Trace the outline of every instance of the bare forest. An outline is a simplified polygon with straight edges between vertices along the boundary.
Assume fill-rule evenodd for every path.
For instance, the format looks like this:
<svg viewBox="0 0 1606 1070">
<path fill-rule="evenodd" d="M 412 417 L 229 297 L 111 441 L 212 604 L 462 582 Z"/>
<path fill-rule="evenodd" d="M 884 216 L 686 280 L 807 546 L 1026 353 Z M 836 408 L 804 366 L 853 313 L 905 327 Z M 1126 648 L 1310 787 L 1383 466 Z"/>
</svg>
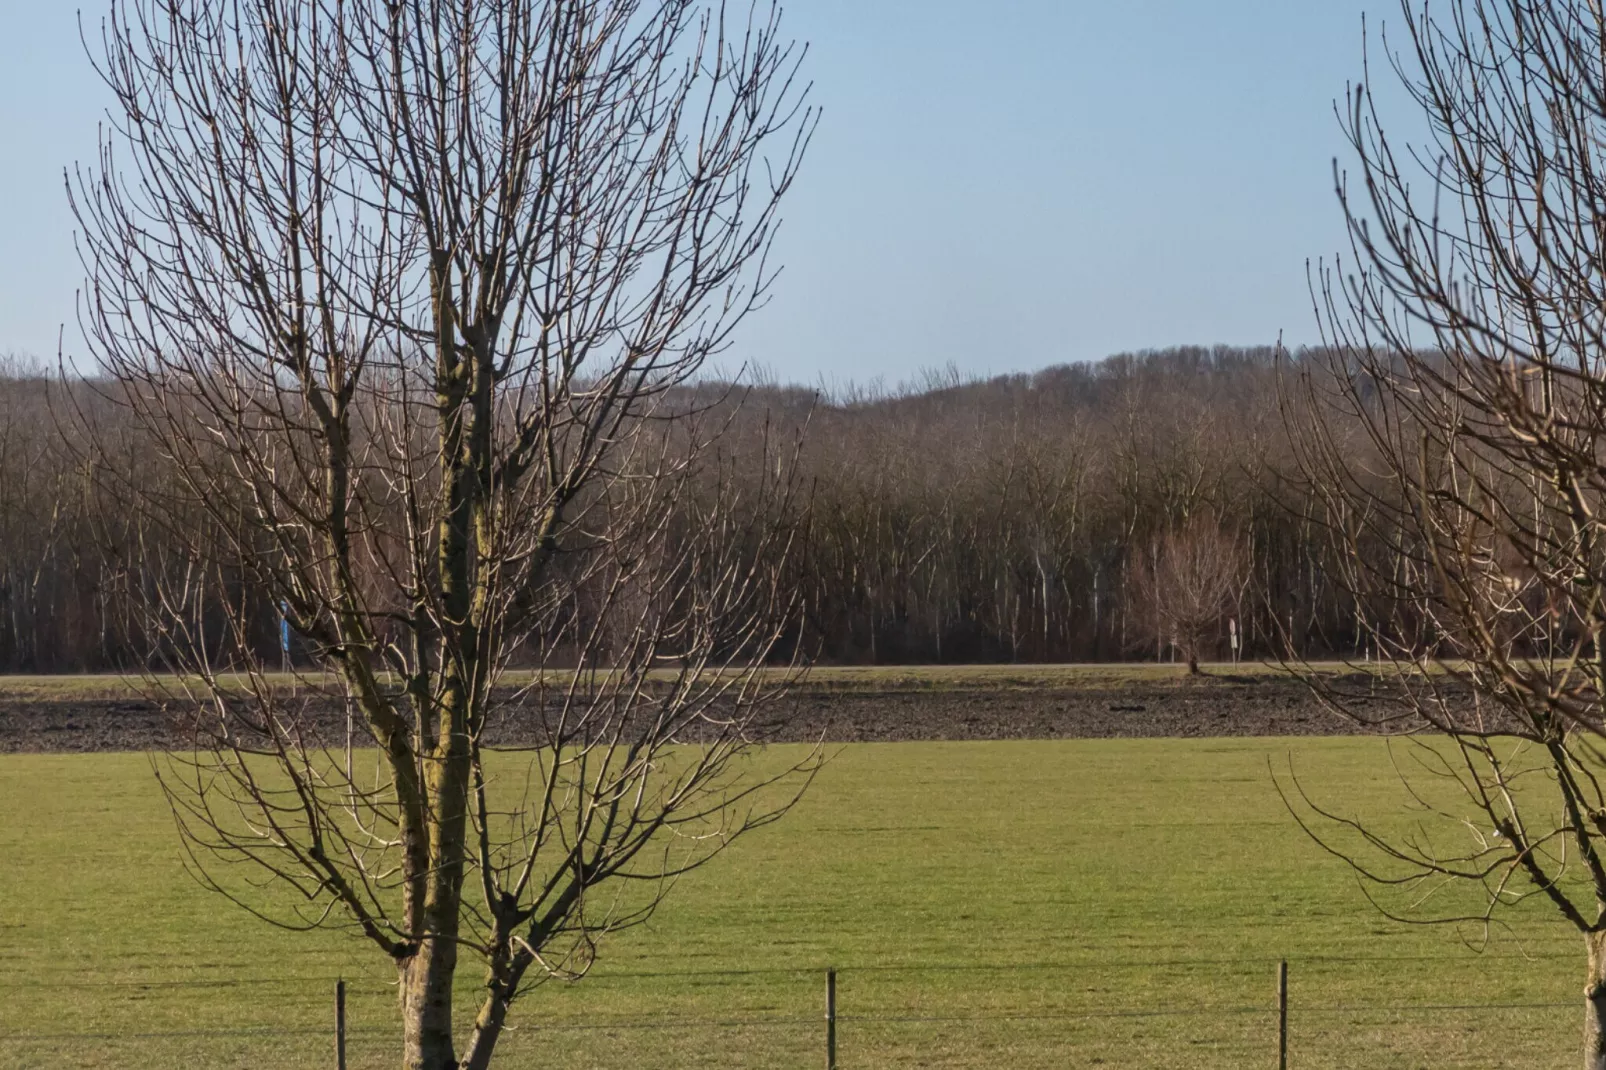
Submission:
<svg viewBox="0 0 1606 1070">
<path fill-rule="evenodd" d="M 748 516 L 744 521 L 802 523 L 803 538 L 789 548 L 784 566 L 806 610 L 775 656 L 839 664 L 1107 661 L 1230 657 L 1229 629 L 1237 626 L 1244 658 L 1276 657 L 1290 644 L 1301 657 L 1364 654 L 1353 601 L 1328 564 L 1334 547 L 1315 499 L 1289 474 L 1289 431 L 1301 423 L 1286 387 L 1288 365 L 1313 365 L 1310 353 L 1277 358 L 1274 349 L 1187 348 L 1135 354 L 982 381 L 935 374 L 911 387 L 823 392 L 806 388 L 708 383 L 684 388 L 678 404 L 705 425 L 728 421 L 714 478 L 750 489 L 734 495 L 743 510 L 788 510 L 787 518 Z M 65 381 L 39 363 L 12 359 L 0 370 L 0 656 L 0 672 L 133 670 L 163 664 L 162 637 L 148 633 L 136 605 L 165 578 L 142 574 L 154 567 L 184 569 L 184 549 L 120 500 L 131 472 L 150 497 L 163 498 L 174 464 L 138 427 L 102 381 Z M 228 662 L 230 642 L 249 642 L 258 657 L 279 657 L 280 613 L 241 570 L 230 596 L 257 624 L 240 640 L 224 607 L 197 610 L 199 628 L 215 628 L 219 661 Z M 796 465 L 794 494 L 766 493 L 777 464 Z M 121 451 L 116 492 L 100 471 L 108 441 Z M 310 638 L 291 633 L 291 659 L 311 662 Z M 1219 575 L 1195 576 L 1201 538 Z M 96 450 L 78 441 L 92 426 Z"/>
</svg>

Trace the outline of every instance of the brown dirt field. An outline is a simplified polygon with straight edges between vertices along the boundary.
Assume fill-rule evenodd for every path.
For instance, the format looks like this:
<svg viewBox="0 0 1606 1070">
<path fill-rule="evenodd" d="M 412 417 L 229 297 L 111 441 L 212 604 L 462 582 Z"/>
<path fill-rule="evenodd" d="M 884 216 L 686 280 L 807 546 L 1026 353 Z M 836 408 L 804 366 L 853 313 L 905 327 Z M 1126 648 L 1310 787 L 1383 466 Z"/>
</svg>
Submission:
<svg viewBox="0 0 1606 1070">
<path fill-rule="evenodd" d="M 1200 679 L 1137 676 L 1125 681 L 1106 678 L 1071 687 L 1059 681 L 1041 686 L 977 687 L 839 687 L 806 685 L 765 713 L 761 738 L 774 742 L 825 740 L 829 742 L 1083 738 L 1345 735 L 1377 730 L 1324 709 L 1301 682 L 1281 675 L 1217 673 Z M 153 702 L 135 698 L 6 696 L 0 691 L 0 753 L 162 750 L 183 744 L 170 715 Z M 325 739 L 344 736 L 343 714 L 331 704 L 309 710 Z M 488 735 L 492 744 L 531 743 L 530 735 L 511 723 Z M 1383 712 L 1387 703 L 1380 697 L 1367 709 Z"/>
</svg>

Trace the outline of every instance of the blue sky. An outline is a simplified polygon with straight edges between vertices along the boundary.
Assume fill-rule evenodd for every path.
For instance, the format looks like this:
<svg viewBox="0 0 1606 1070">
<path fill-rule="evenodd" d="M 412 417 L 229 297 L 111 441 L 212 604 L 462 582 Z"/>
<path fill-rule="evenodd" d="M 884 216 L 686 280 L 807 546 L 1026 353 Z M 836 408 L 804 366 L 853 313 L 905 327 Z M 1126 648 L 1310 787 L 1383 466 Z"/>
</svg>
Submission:
<svg viewBox="0 0 1606 1070">
<path fill-rule="evenodd" d="M 795 36 L 810 43 L 809 70 L 824 119 L 786 211 L 778 251 L 787 268 L 771 304 L 744 328 L 732 360 L 757 360 L 784 381 L 898 381 L 950 363 L 977 375 L 1013 371 L 1164 345 L 1315 340 L 1304 261 L 1338 251 L 1345 237 L 1332 190 L 1332 160 L 1344 147 L 1331 107 L 1360 71 L 1363 9 L 1372 27 L 1400 19 L 1393 0 L 995 0 L 791 0 L 785 20 Z M 73 6 L 0 0 L 9 32 L 0 39 L 0 326 L 0 349 L 54 356 L 59 325 L 74 351 L 73 296 L 79 280 L 61 169 L 92 158 L 105 95 L 82 54 Z"/>
</svg>

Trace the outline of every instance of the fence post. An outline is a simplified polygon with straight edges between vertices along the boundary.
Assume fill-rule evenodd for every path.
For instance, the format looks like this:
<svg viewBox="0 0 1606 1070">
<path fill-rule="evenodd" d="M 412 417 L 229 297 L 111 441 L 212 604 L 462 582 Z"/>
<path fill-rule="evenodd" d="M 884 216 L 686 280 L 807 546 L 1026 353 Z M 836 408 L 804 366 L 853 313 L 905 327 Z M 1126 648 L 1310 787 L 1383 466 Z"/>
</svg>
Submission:
<svg viewBox="0 0 1606 1070">
<path fill-rule="evenodd" d="M 336 1042 L 337 1070 L 347 1070 L 346 1045 L 346 1011 L 345 1007 L 346 987 L 344 980 L 337 980 L 336 992 Z"/>
<path fill-rule="evenodd" d="M 836 972 L 834 968 L 828 968 L 827 977 L 826 1010 L 826 1062 L 827 1070 L 835 1070 L 836 1066 Z"/>
<path fill-rule="evenodd" d="M 1287 1070 L 1287 996 L 1288 964 L 1286 960 L 1280 960 L 1278 967 L 1277 980 L 1278 1028 L 1278 1070 Z"/>
</svg>

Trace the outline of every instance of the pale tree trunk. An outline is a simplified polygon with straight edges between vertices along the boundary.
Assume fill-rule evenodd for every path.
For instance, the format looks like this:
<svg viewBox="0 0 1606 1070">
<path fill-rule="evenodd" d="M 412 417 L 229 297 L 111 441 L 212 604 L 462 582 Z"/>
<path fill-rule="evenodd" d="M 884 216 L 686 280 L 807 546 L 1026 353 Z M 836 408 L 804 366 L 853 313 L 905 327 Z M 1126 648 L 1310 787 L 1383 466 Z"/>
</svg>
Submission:
<svg viewBox="0 0 1606 1070">
<path fill-rule="evenodd" d="M 1585 990 L 1584 1063 L 1585 1070 L 1606 1070 L 1606 930 L 1585 933 L 1588 956 L 1588 972 Z"/>
<path fill-rule="evenodd" d="M 463 1070 L 486 1070 L 490 1065 L 493 1053 L 505 1023 L 509 1006 L 506 1000 L 497 995 L 493 995 L 484 1002 L 478 1017 L 461 1065 Z"/>
<path fill-rule="evenodd" d="M 504 1027 L 510 1006 L 510 995 L 517 991 L 519 980 L 531 960 L 528 955 L 521 954 L 513 962 L 493 971 L 488 987 L 488 991 L 476 1018 L 461 1065 L 462 1070 L 487 1070 Z"/>
<path fill-rule="evenodd" d="M 402 967 L 401 978 L 404 1027 L 404 1070 L 455 1070 L 457 1065 L 453 1045 L 452 1016 L 452 992 L 457 953 L 456 940 L 427 937 L 420 941 L 418 952 Z"/>
<path fill-rule="evenodd" d="M 404 1070 L 457 1070 L 453 1039 L 453 983 L 457 961 L 469 765 L 465 707 L 467 702 L 460 684 L 453 682 L 443 706 L 441 731 L 449 733 L 445 758 L 429 775 L 436 812 L 431 832 L 431 858 L 435 860 L 423 914 L 424 930 L 419 939 L 419 950 L 404 967 L 402 976 L 405 1031 Z"/>
</svg>

